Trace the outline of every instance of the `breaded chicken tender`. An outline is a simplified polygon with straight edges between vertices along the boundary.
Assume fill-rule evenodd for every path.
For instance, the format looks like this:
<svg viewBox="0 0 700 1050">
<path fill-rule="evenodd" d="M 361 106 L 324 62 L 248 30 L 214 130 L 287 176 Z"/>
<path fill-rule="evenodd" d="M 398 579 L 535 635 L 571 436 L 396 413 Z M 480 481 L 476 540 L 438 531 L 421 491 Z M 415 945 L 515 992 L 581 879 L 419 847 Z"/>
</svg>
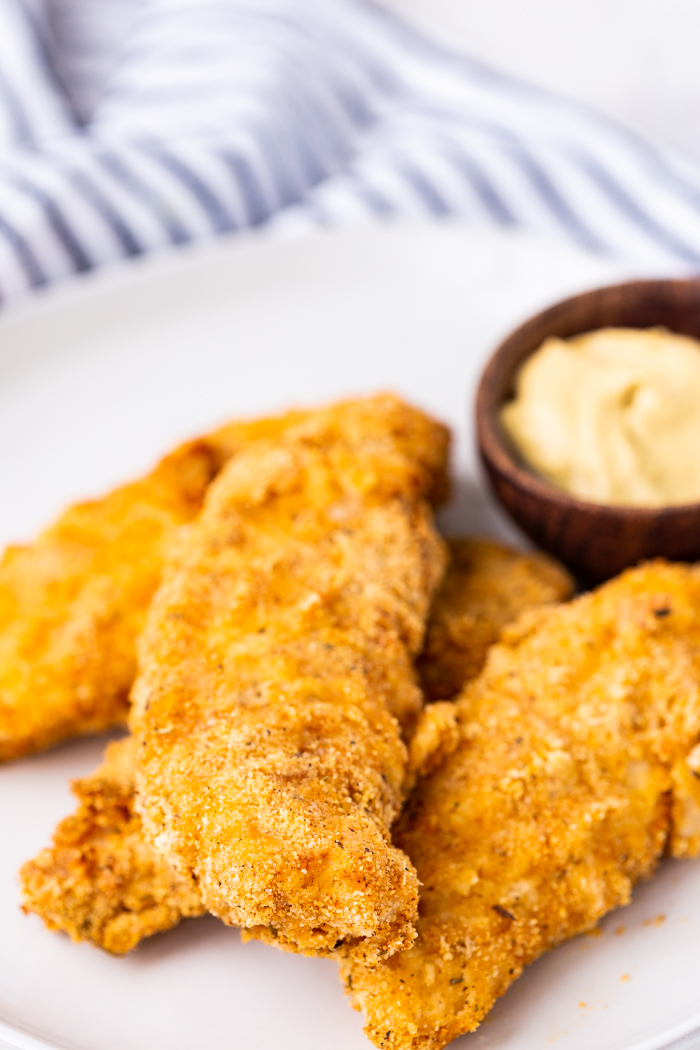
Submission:
<svg viewBox="0 0 700 1050">
<path fill-rule="evenodd" d="M 53 845 L 23 867 L 21 874 L 26 909 L 40 913 L 49 928 L 66 931 L 74 941 L 87 940 L 117 955 L 129 951 L 143 938 L 174 926 L 182 917 L 200 915 L 205 910 L 196 886 L 180 878 L 143 837 L 140 818 L 134 811 L 135 742 L 132 737 L 108 745 L 103 765 L 93 774 L 72 784 L 79 803 L 76 813 L 59 823 Z"/>
<path fill-rule="evenodd" d="M 183 897 L 181 880 L 174 876 L 152 885 L 153 872 L 162 873 L 162 859 L 153 859 L 153 849 L 145 839 L 134 803 L 135 748 L 128 742 L 110 746 L 109 757 L 97 775 L 78 783 L 79 799 L 85 797 L 86 785 L 90 788 L 76 815 L 60 824 L 52 847 L 24 867 L 22 874 L 25 909 L 40 914 L 51 927 L 63 929 L 75 939 L 88 939 L 117 955 L 130 949 L 144 936 L 176 924 L 183 916 L 196 914 L 204 907 L 195 886 Z M 561 595 L 568 584 L 567 574 L 548 559 L 522 555 L 487 540 L 450 539 L 452 558 L 428 619 L 427 637 L 438 637 L 452 618 L 459 626 L 459 653 L 478 653 L 485 637 L 490 637 L 503 627 L 504 609 L 514 618 L 531 605 L 551 600 L 556 587 Z M 442 682 L 456 672 L 450 644 L 439 644 L 426 649 L 420 661 L 423 675 Z M 137 879 L 143 901 L 158 900 L 158 923 L 144 924 L 141 911 L 131 903 L 133 882 Z M 101 816 L 116 795 L 125 818 L 113 823 L 108 850 L 102 849 L 103 827 Z M 424 730 L 415 745 L 430 750 L 431 762 L 439 761 L 439 743 L 450 739 L 434 718 L 426 722 L 440 734 L 437 743 Z M 118 940 L 111 933 L 116 919 L 123 933 Z M 472 646 L 467 627 L 473 623 L 477 638 Z M 113 871 L 130 873 L 126 878 L 114 879 Z M 466 660 L 460 666 L 473 667 L 474 658 Z M 443 674 L 441 664 L 443 660 L 448 664 Z"/>
<path fill-rule="evenodd" d="M 274 419 L 232 424 L 206 438 L 183 446 L 164 459 L 149 475 L 98 500 L 71 507 L 30 546 L 8 548 L 0 564 L 0 762 L 43 749 L 72 736 L 102 731 L 126 720 L 128 695 L 135 675 L 135 641 L 143 625 L 146 610 L 159 581 L 163 562 L 175 531 L 199 512 L 205 490 L 226 459 L 259 437 L 272 437 L 301 417 L 298 412 Z"/>
<path fill-rule="evenodd" d="M 444 570 L 446 557 L 426 500 L 445 468 L 447 433 L 443 427 L 391 396 L 347 402 L 312 414 L 273 442 L 257 442 L 231 460 L 208 490 L 203 513 L 188 530 L 151 606 L 139 649 L 139 675 L 133 692 L 132 727 L 138 739 L 137 804 L 147 836 L 176 871 L 197 881 L 207 910 L 289 950 L 322 955 L 345 943 L 351 952 L 372 961 L 406 946 L 413 938 L 419 886 L 411 863 L 391 844 L 389 829 L 402 804 L 407 762 L 401 729 L 413 724 L 423 702 L 412 662 L 422 644 L 430 601 Z"/>
<path fill-rule="evenodd" d="M 355 1005 L 366 1013 L 368 1037 L 380 1048 L 436 1050 L 460 1034 L 473 1030 L 529 962 L 565 939 L 593 927 L 606 912 L 629 902 L 634 882 L 651 875 L 665 850 L 675 856 L 696 856 L 700 845 L 700 568 L 655 562 L 633 570 L 569 604 L 525 615 L 490 651 L 483 673 L 467 687 L 455 704 L 439 703 L 426 710 L 413 742 L 413 759 L 426 770 L 404 810 L 394 840 L 412 858 L 422 883 L 418 938 L 409 950 L 369 969 L 348 957 L 341 968 Z M 442 760 L 431 772 L 432 752 L 442 749 Z"/>
<path fill-rule="evenodd" d="M 428 701 L 452 699 L 469 679 L 477 675 L 482 668 L 488 648 L 497 640 L 502 628 L 515 619 L 524 609 L 569 598 L 574 591 L 574 582 L 568 573 L 553 559 L 541 553 L 525 554 L 490 540 L 479 538 L 450 538 L 448 542 L 450 557 L 449 568 L 433 602 L 423 651 L 417 663 L 422 687 Z"/>
</svg>

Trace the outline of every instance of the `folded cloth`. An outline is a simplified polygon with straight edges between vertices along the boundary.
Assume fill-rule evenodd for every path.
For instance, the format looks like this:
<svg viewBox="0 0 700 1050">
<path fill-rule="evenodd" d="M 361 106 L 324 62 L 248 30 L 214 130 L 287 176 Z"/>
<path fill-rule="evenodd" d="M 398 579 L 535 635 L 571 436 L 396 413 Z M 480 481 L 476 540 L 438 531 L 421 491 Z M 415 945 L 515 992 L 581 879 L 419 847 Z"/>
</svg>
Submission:
<svg viewBox="0 0 700 1050">
<path fill-rule="evenodd" d="M 367 0 L 71 0 L 0 0 L 0 299 L 4 301 L 66 275 L 168 246 L 262 225 L 281 232 L 413 216 L 457 216 L 476 227 L 521 228 L 565 240 L 592 251 L 623 256 L 643 271 L 686 272 L 700 268 L 700 170 L 593 112 L 443 50 Z"/>
</svg>

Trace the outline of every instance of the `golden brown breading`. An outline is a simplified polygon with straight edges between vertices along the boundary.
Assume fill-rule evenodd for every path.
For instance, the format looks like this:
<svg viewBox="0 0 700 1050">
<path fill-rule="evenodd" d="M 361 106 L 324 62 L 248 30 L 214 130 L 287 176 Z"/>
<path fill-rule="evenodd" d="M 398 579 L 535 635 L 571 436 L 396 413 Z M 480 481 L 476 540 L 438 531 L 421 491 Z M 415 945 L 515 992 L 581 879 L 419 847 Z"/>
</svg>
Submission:
<svg viewBox="0 0 700 1050">
<path fill-rule="evenodd" d="M 159 580 L 165 554 L 175 531 L 199 512 L 206 487 L 226 459 L 258 437 L 272 437 L 302 416 L 295 412 L 275 419 L 231 424 L 207 438 L 184 445 L 162 461 L 149 475 L 96 501 L 73 506 L 30 546 L 9 548 L 0 563 L 0 762 L 42 749 L 72 736 L 101 731 L 126 719 L 128 694 L 135 674 L 135 640 L 142 628 L 145 612 Z"/>
<path fill-rule="evenodd" d="M 412 948 L 371 970 L 349 959 L 342 968 L 354 1002 L 367 1014 L 367 1033 L 378 1047 L 436 1050 L 460 1034 L 473 1030 L 529 962 L 562 940 L 594 926 L 607 911 L 628 902 L 634 882 L 652 873 L 665 848 L 678 857 L 700 852 L 700 780 L 693 773 L 700 764 L 700 568 L 657 562 L 635 569 L 569 604 L 525 615 L 490 652 L 484 670 L 453 705 L 442 703 L 426 710 L 414 741 L 415 754 L 430 759 L 426 739 L 454 748 L 438 769 L 421 778 L 401 817 L 394 839 L 412 858 L 422 883 L 418 937 Z"/>
<path fill-rule="evenodd" d="M 556 561 L 541 553 L 524 554 L 487 539 L 473 538 L 453 538 L 448 540 L 450 565 L 432 606 L 424 649 L 417 662 L 422 687 L 428 701 L 453 699 L 467 680 L 477 675 L 482 668 L 488 648 L 498 639 L 501 630 L 527 608 L 568 599 L 574 591 L 573 579 Z"/>
<path fill-rule="evenodd" d="M 174 925 L 185 915 L 195 915 L 204 910 L 196 888 L 169 871 L 143 835 L 140 818 L 134 809 L 133 787 L 135 753 L 131 741 L 109 746 L 105 762 L 93 776 L 77 782 L 74 788 L 80 801 L 77 812 L 59 824 L 52 847 L 24 866 L 21 875 L 25 910 L 38 913 L 52 929 L 60 928 L 77 940 L 86 939 L 118 955 L 131 949 L 144 937 Z M 213 436 L 222 461 L 254 439 L 274 437 L 285 427 L 304 418 L 301 413 L 290 413 L 280 419 L 229 425 Z M 436 458 L 430 466 L 430 476 L 434 478 L 429 498 L 439 500 L 446 494 L 446 474 Z M 106 839 L 105 826 L 111 831 Z"/>
<path fill-rule="evenodd" d="M 45 850 L 21 869 L 24 910 L 38 912 L 50 929 L 63 929 L 74 941 L 87 940 L 117 955 L 127 952 L 143 938 L 171 927 L 184 917 L 202 914 L 205 909 L 195 886 L 178 876 L 143 837 L 140 818 L 134 811 L 135 744 L 132 736 L 108 746 L 103 765 L 93 774 L 72 784 L 79 803 L 76 813 L 59 823 L 52 848 Z"/>
<path fill-rule="evenodd" d="M 275 442 L 256 442 L 229 462 L 209 490 L 201 516 L 190 526 L 151 606 L 139 649 L 140 671 L 133 693 L 132 726 L 138 738 L 137 803 L 147 836 L 183 876 L 195 876 L 209 911 L 289 950 L 326 954 L 342 941 L 370 960 L 410 944 L 419 888 L 409 860 L 390 843 L 389 829 L 402 804 L 406 759 L 401 729 L 414 721 L 422 703 L 411 659 L 421 647 L 430 600 L 444 570 L 445 554 L 424 498 L 444 471 L 446 429 L 391 396 L 347 402 L 312 414 Z"/>
<path fill-rule="evenodd" d="M 134 946 L 140 937 L 157 928 L 146 929 L 137 915 L 128 924 L 130 936 L 117 942 L 113 937 L 103 935 L 103 916 L 133 911 L 123 894 L 129 895 L 132 879 L 138 877 L 140 886 L 147 888 L 155 865 L 133 806 L 135 748 L 123 746 L 120 756 L 118 787 L 111 783 L 114 761 L 105 763 L 98 777 L 90 778 L 90 806 L 80 805 L 77 824 L 68 821 L 59 826 L 54 847 L 42 853 L 40 863 L 30 862 L 22 873 L 25 907 L 79 939 L 89 934 L 91 940 L 117 954 Z M 450 549 L 458 555 L 447 568 L 446 579 L 452 578 L 451 584 L 443 584 L 438 593 L 446 593 L 450 600 L 444 604 L 434 600 L 426 633 L 430 637 L 435 615 L 444 618 L 457 609 L 457 615 L 468 609 L 470 618 L 464 622 L 476 624 L 481 639 L 487 635 L 487 620 L 494 610 L 498 620 L 492 632 L 502 628 L 502 610 L 523 611 L 528 601 L 549 600 L 548 584 L 549 560 L 544 561 L 543 588 L 523 586 L 520 556 L 486 540 L 452 539 Z M 450 733 L 458 733 L 453 720 L 434 717 L 426 721 L 422 732 L 412 745 L 412 755 L 427 752 L 435 765 L 441 760 L 440 744 L 450 745 Z M 99 815 L 117 791 L 129 820 L 118 826 L 124 839 L 111 835 L 109 853 L 98 848 L 103 836 Z M 160 899 L 169 905 L 159 911 L 159 931 L 181 920 L 179 905 L 181 895 L 179 881 L 175 893 Z M 483 585 L 495 563 L 503 569 L 493 583 L 500 596 L 510 595 L 509 601 L 493 601 L 491 589 Z M 428 661 L 451 660 L 449 645 L 433 646 L 423 662 L 424 673 Z M 78 826 L 81 833 L 70 838 L 72 868 L 67 877 L 64 856 L 66 831 Z M 132 877 L 117 884 L 112 875 L 113 868 L 130 871 Z M 474 652 L 463 632 L 460 637 L 464 651 Z M 149 888 L 143 895 L 155 897 L 157 892 Z M 196 912 L 188 897 L 188 915 Z M 76 921 L 75 898 L 81 903 Z M 536 574 L 540 563 L 535 560 L 532 571 Z M 435 668 L 435 678 L 440 679 L 440 667 Z M 460 600 L 460 588 L 464 588 L 464 598 Z M 514 586 L 508 585 L 511 572 Z M 566 580 L 562 569 L 559 579 Z M 433 708 L 434 716 L 442 708 Z"/>
</svg>

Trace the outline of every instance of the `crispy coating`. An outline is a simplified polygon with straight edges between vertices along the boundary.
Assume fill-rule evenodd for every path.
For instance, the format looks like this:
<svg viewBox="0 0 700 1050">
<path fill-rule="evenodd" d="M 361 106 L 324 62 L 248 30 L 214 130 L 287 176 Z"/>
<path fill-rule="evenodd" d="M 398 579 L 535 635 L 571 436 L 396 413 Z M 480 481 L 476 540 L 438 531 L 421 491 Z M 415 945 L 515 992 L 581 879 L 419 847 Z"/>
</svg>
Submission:
<svg viewBox="0 0 700 1050">
<path fill-rule="evenodd" d="M 450 565 L 432 606 L 424 649 L 417 663 L 422 687 L 428 701 L 453 699 L 467 680 L 477 675 L 483 666 L 488 648 L 497 640 L 501 630 L 527 608 L 568 599 L 574 591 L 574 582 L 565 569 L 543 553 L 524 554 L 487 539 L 475 538 L 453 538 L 448 540 Z"/>
<path fill-rule="evenodd" d="M 368 1037 L 383 1048 L 434 1050 L 474 1028 L 530 961 L 561 941 L 594 926 L 607 911 L 628 902 L 634 882 L 651 874 L 665 849 L 676 856 L 697 855 L 700 844 L 700 568 L 657 562 L 635 569 L 570 604 L 526 614 L 490 651 L 483 673 L 466 688 L 454 706 L 443 702 L 426 709 L 414 740 L 414 756 L 430 770 L 430 742 L 448 753 L 437 769 L 422 776 L 401 817 L 394 839 L 412 858 L 422 883 L 418 936 L 412 948 L 371 970 L 348 958 L 341 968 L 355 1004 L 366 1013 Z"/>
<path fill-rule="evenodd" d="M 162 861 L 155 861 L 134 808 L 135 747 L 125 744 L 111 745 L 110 758 L 96 776 L 80 783 L 89 785 L 89 806 L 82 801 L 77 813 L 59 826 L 53 847 L 23 869 L 22 878 L 25 908 L 41 915 L 51 927 L 64 929 L 76 939 L 87 937 L 100 946 L 118 954 L 130 949 L 144 936 L 176 924 L 184 914 L 195 914 L 203 905 L 194 885 L 184 899 L 187 911 L 182 912 L 182 882 L 173 876 L 174 892 L 165 894 L 160 876 Z M 453 556 L 438 594 L 448 596 L 445 602 L 433 601 L 426 636 L 437 636 L 444 623 L 454 617 L 459 625 L 460 652 L 473 653 L 480 644 L 503 626 L 503 609 L 509 609 L 512 619 L 531 604 L 552 600 L 552 589 L 567 579 L 549 560 L 526 559 L 524 587 L 521 556 L 487 540 L 453 539 L 448 543 Z M 446 705 L 437 705 L 412 744 L 412 755 L 424 764 L 439 764 L 445 750 L 453 749 L 457 731 L 454 719 L 437 715 Z M 114 824 L 108 852 L 99 848 L 103 833 L 100 815 L 117 793 L 126 819 Z M 131 885 L 137 878 L 143 899 L 153 898 L 159 901 L 158 924 L 145 925 L 139 910 L 130 904 Z M 425 676 L 429 662 L 453 661 L 449 644 L 440 644 L 425 650 L 421 665 Z M 111 934 L 111 924 L 104 922 L 104 915 L 118 916 L 122 934 L 118 942 Z M 470 647 L 466 626 L 473 623 L 481 641 Z M 130 872 L 130 877 L 116 881 L 111 873 L 115 870 Z M 445 680 L 438 665 L 434 670 L 433 680 Z M 537 588 L 539 566 L 543 565 L 542 586 Z M 492 589 L 485 585 L 490 578 L 498 596 L 494 602 Z M 490 615 L 498 617 L 490 631 L 487 626 Z M 68 875 L 65 846 L 71 849 Z M 461 666 L 473 666 L 473 660 L 466 660 Z M 113 761 L 119 747 L 119 766 Z M 454 674 L 453 662 L 445 673 Z M 156 872 L 157 885 L 150 886 Z"/>
<path fill-rule="evenodd" d="M 411 943 L 418 893 L 417 876 L 404 854 L 390 843 L 389 829 L 402 804 L 407 761 L 401 730 L 414 721 L 422 703 L 411 659 L 421 647 L 430 600 L 444 570 L 445 554 L 424 499 L 445 467 L 446 429 L 391 396 L 344 403 L 313 414 L 273 443 L 258 442 L 230 461 L 210 488 L 202 514 L 189 529 L 151 607 L 140 645 L 140 673 L 133 692 L 132 726 L 138 738 L 137 803 L 148 837 L 181 874 L 198 882 L 207 910 L 289 950 L 325 954 L 344 941 L 358 954 L 374 960 Z"/>
<path fill-rule="evenodd" d="M 148 605 L 159 581 L 163 562 L 175 531 L 199 512 L 206 488 L 225 460 L 257 438 L 271 438 L 302 416 L 298 412 L 272 419 L 232 424 L 202 440 L 186 444 L 164 459 L 149 475 L 98 500 L 71 507 L 30 546 L 8 548 L 0 564 L 0 762 L 46 748 L 68 737 L 101 731 L 126 720 L 128 694 L 135 675 L 135 641 L 142 628 Z"/>
<path fill-rule="evenodd" d="M 139 817 L 134 811 L 135 741 L 130 737 L 108 746 L 104 763 L 95 773 L 72 784 L 79 803 L 76 813 L 59 823 L 52 848 L 43 851 L 21 869 L 24 910 L 39 912 L 50 929 L 63 929 L 74 941 L 87 940 L 117 955 L 127 952 L 143 938 L 173 926 L 183 917 L 203 914 L 204 908 L 196 886 L 178 876 L 144 838 Z"/>
</svg>

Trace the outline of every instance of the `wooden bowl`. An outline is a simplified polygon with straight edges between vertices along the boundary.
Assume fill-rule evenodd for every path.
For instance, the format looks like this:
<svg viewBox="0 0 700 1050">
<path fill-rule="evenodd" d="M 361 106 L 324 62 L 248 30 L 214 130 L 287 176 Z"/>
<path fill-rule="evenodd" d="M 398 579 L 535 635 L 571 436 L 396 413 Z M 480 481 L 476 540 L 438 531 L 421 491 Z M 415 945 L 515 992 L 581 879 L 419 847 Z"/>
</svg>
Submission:
<svg viewBox="0 0 700 1050">
<path fill-rule="evenodd" d="M 570 496 L 536 476 L 524 466 L 501 428 L 499 417 L 500 406 L 514 395 L 514 380 L 520 364 L 550 336 L 568 337 L 608 326 L 643 328 L 658 326 L 700 339 L 700 279 L 637 281 L 599 289 L 567 299 L 538 314 L 512 333 L 494 353 L 482 376 L 476 399 L 476 428 L 481 456 L 495 493 L 514 520 L 537 545 L 557 557 L 584 583 L 597 583 L 642 560 L 658 556 L 674 560 L 691 561 L 700 559 L 700 503 L 660 508 L 629 508 L 595 504 Z"/>
</svg>

